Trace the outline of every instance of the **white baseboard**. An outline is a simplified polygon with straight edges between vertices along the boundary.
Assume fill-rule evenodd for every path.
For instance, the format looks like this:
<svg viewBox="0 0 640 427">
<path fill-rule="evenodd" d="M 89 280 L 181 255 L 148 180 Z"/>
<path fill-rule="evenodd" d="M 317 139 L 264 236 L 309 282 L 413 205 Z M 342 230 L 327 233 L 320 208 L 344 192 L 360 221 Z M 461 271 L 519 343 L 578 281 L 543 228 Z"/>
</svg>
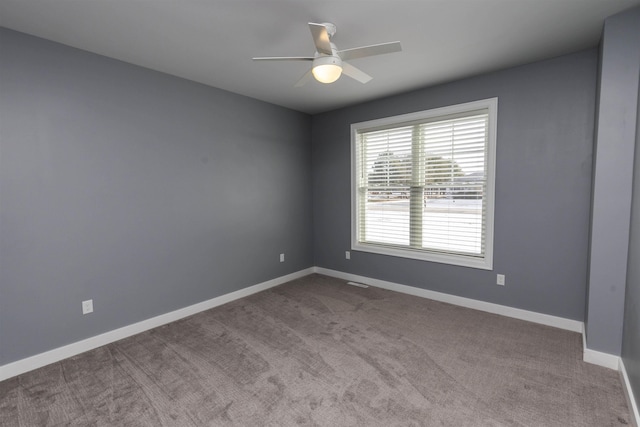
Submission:
<svg viewBox="0 0 640 427">
<path fill-rule="evenodd" d="M 131 336 L 201 312 L 311 274 L 316 273 L 403 293 L 496 314 L 576 332 L 581 332 L 583 337 L 583 361 L 619 371 L 623 380 L 623 387 L 630 406 L 630 411 L 636 426 L 640 426 L 640 415 L 623 361 L 620 357 L 587 348 L 583 322 L 529 311 L 428 290 L 319 267 L 311 267 L 202 302 L 139 322 L 36 355 L 0 366 L 0 382 L 21 374 Z"/>
<path fill-rule="evenodd" d="M 308 268 L 236 291 L 202 302 L 167 313 L 92 337 L 39 354 L 0 366 L 0 381 L 16 376 L 21 374 L 59 361 L 113 342 L 198 313 L 253 294 L 313 273 L 314 268 Z"/>
<path fill-rule="evenodd" d="M 636 427 L 640 427 L 640 413 L 634 395 L 626 369 L 622 358 L 620 358 L 619 363 L 619 371 L 622 377 L 624 388 L 625 393 L 630 409 L 631 415 L 634 419 Z"/>
<path fill-rule="evenodd" d="M 619 363 L 620 357 L 607 353 L 597 351 L 585 348 L 583 350 L 583 361 L 589 363 L 601 366 L 607 368 L 615 370 L 619 370 Z"/>
<path fill-rule="evenodd" d="M 496 314 L 571 331 L 576 332 L 582 332 L 583 328 L 583 322 L 506 306 L 443 293 L 390 282 L 338 271 L 318 267 L 314 267 L 314 272 L 350 281 L 359 282 L 364 284 L 438 301 Z"/>
<path fill-rule="evenodd" d="M 620 360 L 621 360 L 619 356 L 614 355 L 590 349 L 587 346 L 586 332 L 583 327 L 582 333 L 583 349 L 583 361 L 589 363 L 601 366 L 607 368 L 617 370 L 619 369 Z"/>
</svg>

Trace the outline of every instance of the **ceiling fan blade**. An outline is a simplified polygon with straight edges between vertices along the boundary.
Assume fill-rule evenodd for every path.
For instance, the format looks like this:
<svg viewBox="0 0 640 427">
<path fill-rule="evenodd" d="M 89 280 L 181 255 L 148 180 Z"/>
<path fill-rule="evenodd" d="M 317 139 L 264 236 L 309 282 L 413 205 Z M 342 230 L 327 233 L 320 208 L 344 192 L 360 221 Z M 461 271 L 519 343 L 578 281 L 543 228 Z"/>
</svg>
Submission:
<svg viewBox="0 0 640 427">
<path fill-rule="evenodd" d="M 341 59 L 346 61 L 365 57 L 396 52 L 400 51 L 402 50 L 400 42 L 388 42 L 390 43 L 385 43 L 361 47 L 343 50 L 337 52 Z"/>
<path fill-rule="evenodd" d="M 253 61 L 313 61 L 314 57 L 255 57 L 251 59 L 255 60 Z"/>
<path fill-rule="evenodd" d="M 312 70 L 310 69 L 302 76 L 294 86 L 295 87 L 300 87 L 308 83 L 312 76 Z"/>
<path fill-rule="evenodd" d="M 344 62 L 342 64 L 342 70 L 344 74 L 364 84 L 370 81 L 372 77 L 355 67 L 348 63 Z"/>
<path fill-rule="evenodd" d="M 326 28 L 324 24 L 308 23 L 317 51 L 324 54 L 330 55 L 332 54 L 332 50 L 330 42 L 330 38 Z"/>
</svg>

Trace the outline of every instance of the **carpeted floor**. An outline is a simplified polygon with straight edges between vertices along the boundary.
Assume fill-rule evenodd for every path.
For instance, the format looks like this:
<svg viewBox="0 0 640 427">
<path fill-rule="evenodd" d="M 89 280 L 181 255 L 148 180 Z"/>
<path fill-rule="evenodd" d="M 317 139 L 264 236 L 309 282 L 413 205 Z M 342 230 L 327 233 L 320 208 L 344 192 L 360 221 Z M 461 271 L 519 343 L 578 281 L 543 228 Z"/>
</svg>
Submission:
<svg viewBox="0 0 640 427">
<path fill-rule="evenodd" d="M 80 425 L 85 426 L 290 426 L 294 425 L 349 426 L 619 426 L 631 423 L 618 372 L 581 362 L 581 336 L 579 334 L 375 288 L 365 289 L 346 285 L 344 281 L 318 275 L 312 275 L 144 333 L 114 343 L 0 383 L 0 426 Z"/>
</svg>

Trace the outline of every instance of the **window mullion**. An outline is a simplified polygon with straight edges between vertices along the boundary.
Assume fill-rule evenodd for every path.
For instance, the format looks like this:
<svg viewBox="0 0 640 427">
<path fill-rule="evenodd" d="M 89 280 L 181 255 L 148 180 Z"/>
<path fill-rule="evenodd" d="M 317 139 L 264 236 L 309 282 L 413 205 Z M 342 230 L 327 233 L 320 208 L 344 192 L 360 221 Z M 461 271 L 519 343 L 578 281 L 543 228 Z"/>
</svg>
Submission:
<svg viewBox="0 0 640 427">
<path fill-rule="evenodd" d="M 423 194 L 425 161 L 424 154 L 424 149 L 421 136 L 420 125 L 414 125 L 412 131 L 412 168 L 410 190 L 410 246 L 414 248 L 421 248 L 423 243 Z"/>
<path fill-rule="evenodd" d="M 366 176 L 366 163 L 367 143 L 365 135 L 360 135 L 360 142 L 358 145 L 358 151 L 356 155 L 359 163 L 358 186 L 357 210 L 359 218 L 358 219 L 358 225 L 359 225 L 357 233 L 360 241 L 366 241 L 366 227 L 368 226 L 366 223 L 366 210 L 368 182 Z"/>
</svg>

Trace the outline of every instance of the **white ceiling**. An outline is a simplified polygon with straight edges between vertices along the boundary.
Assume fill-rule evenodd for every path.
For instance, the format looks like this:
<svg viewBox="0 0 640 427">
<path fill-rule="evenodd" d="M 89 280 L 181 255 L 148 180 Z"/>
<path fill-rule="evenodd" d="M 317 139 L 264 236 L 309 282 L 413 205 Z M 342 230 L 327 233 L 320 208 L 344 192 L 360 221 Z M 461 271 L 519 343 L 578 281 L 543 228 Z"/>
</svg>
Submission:
<svg viewBox="0 0 640 427">
<path fill-rule="evenodd" d="M 640 4 L 638 0 L 219 0 L 0 0 L 0 25 L 82 49 L 308 113 L 316 113 L 469 76 L 527 63 L 597 46 L 605 17 Z M 310 65 L 304 62 L 252 62 L 253 56 L 312 56 L 315 51 L 307 22 L 334 22 L 338 30 L 332 40 L 341 49 L 393 41 L 402 42 L 403 52 L 355 60 L 351 63 L 374 77 L 367 85 L 342 76 L 335 84 L 325 85 L 314 81 L 301 88 L 292 87 Z"/>
</svg>

